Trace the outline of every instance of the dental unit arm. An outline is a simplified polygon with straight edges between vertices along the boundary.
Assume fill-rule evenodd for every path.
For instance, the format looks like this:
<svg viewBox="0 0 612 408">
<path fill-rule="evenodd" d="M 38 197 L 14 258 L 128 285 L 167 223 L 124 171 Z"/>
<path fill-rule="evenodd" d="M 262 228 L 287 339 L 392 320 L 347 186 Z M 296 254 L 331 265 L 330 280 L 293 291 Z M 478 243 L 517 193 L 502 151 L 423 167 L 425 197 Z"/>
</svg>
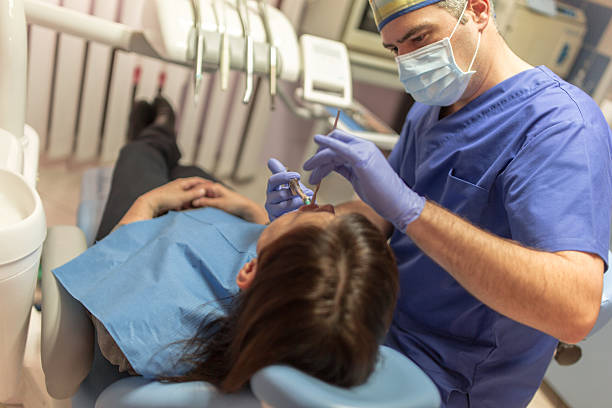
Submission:
<svg viewBox="0 0 612 408">
<path fill-rule="evenodd" d="M 282 12 L 276 8 L 267 6 L 264 1 L 228 0 L 150 0 L 143 10 L 142 29 L 138 29 L 60 7 L 38 0 L 24 0 L 25 9 L 28 22 L 97 42 L 125 51 L 135 53 L 194 68 L 194 85 L 200 84 L 202 72 L 220 72 L 223 86 L 227 86 L 228 69 L 246 73 L 246 87 L 243 101 L 251 100 L 253 75 L 267 76 L 270 80 L 270 95 L 282 94 L 274 79 L 297 83 L 302 75 L 303 95 L 301 99 L 306 102 L 324 103 L 330 106 L 345 108 L 350 105 L 352 98 L 352 84 L 347 50 L 342 43 L 323 39 L 311 45 L 317 37 L 309 36 L 306 47 L 303 40 L 298 41 L 292 24 Z M 321 70 L 320 58 L 331 59 L 335 62 Z M 298 108 L 296 113 L 301 116 L 312 118 L 317 116 Z M 334 42 L 335 48 L 329 47 Z M 323 50 L 321 44 L 326 44 Z"/>
</svg>

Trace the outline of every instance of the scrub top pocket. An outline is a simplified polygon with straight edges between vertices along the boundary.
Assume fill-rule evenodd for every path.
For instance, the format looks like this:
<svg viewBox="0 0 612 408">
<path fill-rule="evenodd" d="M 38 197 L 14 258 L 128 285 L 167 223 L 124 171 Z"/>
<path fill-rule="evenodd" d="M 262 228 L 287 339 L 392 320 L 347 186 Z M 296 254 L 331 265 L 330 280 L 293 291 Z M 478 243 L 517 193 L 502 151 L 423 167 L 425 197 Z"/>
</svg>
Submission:
<svg viewBox="0 0 612 408">
<path fill-rule="evenodd" d="M 455 175 L 455 169 L 452 167 L 448 174 L 448 176 L 440 198 L 439 204 L 474 223 L 476 223 L 480 220 L 483 213 L 488 205 L 489 195 L 489 191 L 468 181 L 460 178 Z"/>
</svg>

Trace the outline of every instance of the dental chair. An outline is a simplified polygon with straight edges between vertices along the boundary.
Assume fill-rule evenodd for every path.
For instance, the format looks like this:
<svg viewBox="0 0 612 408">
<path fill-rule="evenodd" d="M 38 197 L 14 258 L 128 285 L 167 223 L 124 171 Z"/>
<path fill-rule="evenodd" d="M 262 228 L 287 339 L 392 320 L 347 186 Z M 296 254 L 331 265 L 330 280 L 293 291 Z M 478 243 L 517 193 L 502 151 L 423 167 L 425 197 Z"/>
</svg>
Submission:
<svg viewBox="0 0 612 408">
<path fill-rule="evenodd" d="M 81 202 L 78 212 L 78 226 L 58 226 L 49 228 L 41 259 L 43 296 L 41 353 L 47 391 L 52 397 L 60 400 L 71 398 L 73 408 L 95 407 L 99 408 L 214 407 L 375 407 L 379 408 L 436 407 L 440 406 L 440 397 L 435 385 L 423 371 L 403 355 L 385 346 L 380 346 L 379 359 L 375 371 L 365 384 L 348 389 L 332 386 L 288 366 L 277 365 L 264 368 L 251 377 L 250 388 L 233 394 L 222 394 L 212 385 L 204 382 L 168 383 L 121 375 L 102 356 L 95 342 L 94 329 L 86 311 L 79 302 L 72 298 L 56 280 L 51 271 L 77 256 L 88 247 L 87 238 L 93 240 L 110 183 L 111 168 L 98 167 L 85 172 L 82 183 Z"/>
</svg>

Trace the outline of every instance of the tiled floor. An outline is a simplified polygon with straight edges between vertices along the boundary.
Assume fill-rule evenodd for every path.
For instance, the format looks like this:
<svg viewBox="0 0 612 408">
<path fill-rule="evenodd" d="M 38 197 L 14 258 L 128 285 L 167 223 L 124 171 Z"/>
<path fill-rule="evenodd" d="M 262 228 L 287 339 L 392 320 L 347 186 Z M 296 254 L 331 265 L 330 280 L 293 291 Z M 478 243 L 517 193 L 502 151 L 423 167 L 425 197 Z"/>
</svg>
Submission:
<svg viewBox="0 0 612 408">
<path fill-rule="evenodd" d="M 84 165 L 76 166 L 66 162 L 47 163 L 43 161 L 40 166 L 38 188 L 47 217 L 47 222 L 49 226 L 65 224 L 74 225 L 76 221 L 76 216 L 79 197 L 81 176 L 84 170 L 91 166 Z M 235 188 L 257 202 L 263 203 L 265 195 L 266 172 L 262 169 L 261 173 L 257 175 L 251 183 L 244 185 L 234 185 Z M 565 406 L 548 387 L 544 384 L 527 408 L 564 408 Z M 0 408 L 3 408 L 1 403 Z"/>
<path fill-rule="evenodd" d="M 75 225 L 80 189 L 80 185 L 82 174 L 86 169 L 95 165 L 73 165 L 66 161 L 46 163 L 41 159 L 37 188 L 44 207 L 48 226 L 61 225 Z"/>
</svg>

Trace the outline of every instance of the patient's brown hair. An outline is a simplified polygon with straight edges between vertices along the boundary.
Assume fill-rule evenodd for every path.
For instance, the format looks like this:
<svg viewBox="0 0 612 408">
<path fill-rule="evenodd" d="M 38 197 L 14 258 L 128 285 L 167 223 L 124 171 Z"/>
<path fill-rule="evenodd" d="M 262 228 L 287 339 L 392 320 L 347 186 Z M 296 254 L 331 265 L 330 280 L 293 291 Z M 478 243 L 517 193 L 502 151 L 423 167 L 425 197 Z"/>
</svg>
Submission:
<svg viewBox="0 0 612 408">
<path fill-rule="evenodd" d="M 231 311 L 227 317 L 204 323 L 194 338 L 189 341 L 181 361 L 189 363 L 192 368 L 185 376 L 168 379 L 172 381 L 203 380 L 212 383 L 227 393 L 240 389 L 256 371 L 271 364 L 287 364 L 331 384 L 347 387 L 363 383 L 374 369 L 377 359 L 378 348 L 390 324 L 398 290 L 398 277 L 394 256 L 385 239 L 378 229 L 363 216 L 355 213 L 336 217 L 327 227 L 305 226 L 293 229 L 265 247 L 259 255 L 257 273 L 250 287 L 234 298 Z"/>
</svg>

